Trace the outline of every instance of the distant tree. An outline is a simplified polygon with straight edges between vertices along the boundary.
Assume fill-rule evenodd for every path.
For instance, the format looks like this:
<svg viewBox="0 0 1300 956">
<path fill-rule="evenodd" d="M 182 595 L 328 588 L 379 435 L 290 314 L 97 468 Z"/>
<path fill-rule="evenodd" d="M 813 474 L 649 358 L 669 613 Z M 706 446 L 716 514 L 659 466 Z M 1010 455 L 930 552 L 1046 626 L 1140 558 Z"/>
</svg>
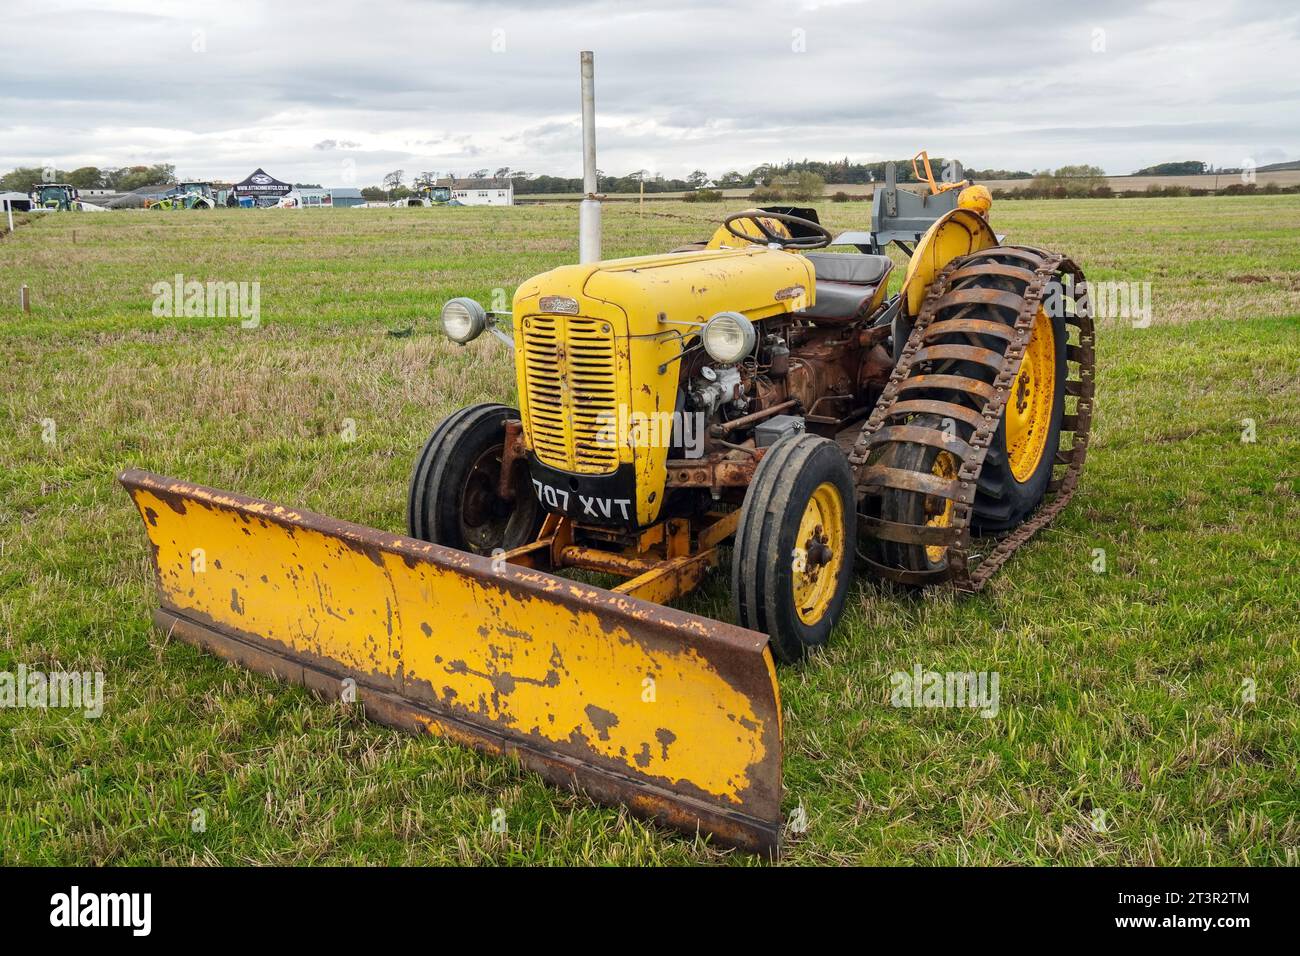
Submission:
<svg viewBox="0 0 1300 956">
<path fill-rule="evenodd" d="M 734 188 L 743 185 L 743 178 L 739 171 L 731 170 L 724 173 L 718 180 L 718 185 L 722 187 L 729 187 Z"/>
<path fill-rule="evenodd" d="M 414 184 L 417 188 L 426 187 L 431 188 L 435 183 L 438 177 L 436 171 L 422 171 L 414 178 Z"/>
<path fill-rule="evenodd" d="M 514 188 L 517 194 L 535 194 L 578 193 L 582 191 L 582 180 L 576 178 L 570 179 L 544 175 L 535 175 L 527 179 L 514 179 Z M 607 185 L 602 182 L 602 186 Z"/>
<path fill-rule="evenodd" d="M 812 172 L 800 172 L 794 175 L 793 181 L 786 186 L 784 191 L 789 198 L 805 201 L 813 201 L 821 199 L 824 195 L 826 184 L 825 179 L 819 174 Z"/>
<path fill-rule="evenodd" d="M 1085 196 L 1106 185 L 1105 171 L 1100 167 L 1089 165 L 1069 165 L 1058 168 L 1054 173 L 1055 185 L 1059 188 L 1063 187 L 1067 196 Z"/>
<path fill-rule="evenodd" d="M 402 186 L 404 174 L 404 170 L 399 169 L 391 172 L 383 177 L 383 184 L 390 194 Z"/>
<path fill-rule="evenodd" d="M 65 181 L 79 189 L 90 189 L 99 188 L 102 183 L 102 174 L 98 167 L 90 166 L 85 166 L 67 173 Z"/>
<path fill-rule="evenodd" d="M 1199 161 L 1182 161 L 1161 163 L 1138 170 L 1134 175 L 1143 176 L 1192 175 L 1198 175 L 1210 171 L 1206 163 Z"/>
<path fill-rule="evenodd" d="M 501 179 L 511 178 L 510 177 L 511 172 L 509 166 L 504 166 L 497 169 L 494 174 L 494 178 Z"/>
<path fill-rule="evenodd" d="M 1035 171 L 1031 179 L 1030 185 L 1028 188 L 1031 193 L 1038 193 L 1046 196 L 1056 185 L 1052 171 L 1049 170 Z"/>
<path fill-rule="evenodd" d="M 0 178 L 0 188 L 6 191 L 15 191 L 27 193 L 35 183 L 42 182 L 42 174 L 43 170 L 39 167 L 19 167 Z"/>
<path fill-rule="evenodd" d="M 1057 168 L 1054 174 L 1057 179 L 1074 178 L 1105 178 L 1105 171 L 1100 167 L 1089 165 L 1068 165 Z"/>
<path fill-rule="evenodd" d="M 485 168 L 476 170 L 470 174 L 469 178 L 478 179 L 487 178 L 489 170 Z"/>
<path fill-rule="evenodd" d="M 148 186 L 168 184 L 176 181 L 175 166 L 170 164 L 158 164 L 150 166 L 139 165 L 103 171 L 103 182 L 106 187 L 121 192 L 128 192 Z"/>
<path fill-rule="evenodd" d="M 1027 179 L 1032 178 L 1032 173 L 1023 170 L 989 169 L 968 169 L 965 173 L 966 177 L 974 181 L 986 181 Z"/>
<path fill-rule="evenodd" d="M 691 172 L 686 178 L 686 182 L 693 188 L 697 189 L 703 186 L 709 179 L 707 172 L 698 169 Z"/>
<path fill-rule="evenodd" d="M 387 193 L 383 188 L 376 186 L 365 187 L 360 190 L 361 196 L 368 201 L 382 201 L 387 198 Z"/>
</svg>

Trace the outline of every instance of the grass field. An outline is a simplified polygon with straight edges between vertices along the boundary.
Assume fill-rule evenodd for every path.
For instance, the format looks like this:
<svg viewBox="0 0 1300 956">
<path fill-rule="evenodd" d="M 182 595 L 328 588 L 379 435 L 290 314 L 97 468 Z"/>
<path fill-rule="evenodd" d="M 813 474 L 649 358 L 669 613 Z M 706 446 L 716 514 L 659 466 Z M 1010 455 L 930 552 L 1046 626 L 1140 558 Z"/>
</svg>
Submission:
<svg viewBox="0 0 1300 956">
<path fill-rule="evenodd" d="M 510 354 L 490 340 L 461 350 L 437 336 L 433 319 L 447 296 L 490 296 L 575 255 L 575 207 L 45 215 L 0 240 L 0 426 L 0 669 L 97 670 L 106 674 L 105 712 L 97 720 L 64 710 L 0 709 L 0 863 L 509 863 L 528 864 L 750 862 L 551 788 L 510 764 L 366 723 L 350 711 L 164 640 L 148 625 L 155 598 L 144 532 L 115 474 L 133 465 L 383 528 L 401 530 L 409 465 L 434 423 L 462 404 L 513 397 Z M 1093 279 L 1152 283 L 1153 323 L 1105 322 L 1098 338 L 1098 416 L 1085 477 L 1074 503 L 975 599 L 906 596 L 861 579 L 830 650 L 780 675 L 786 717 L 785 812 L 805 808 L 809 828 L 789 843 L 787 864 L 1297 864 L 1300 845 L 1300 263 L 1300 196 L 1016 202 L 994 206 L 994 224 L 1014 240 L 1071 253 Z M 649 253 L 707 235 L 724 208 L 659 202 L 643 215 L 616 205 L 605 212 L 605 255 Z M 890 673 L 924 669 L 1000 672 L 999 714 L 890 707 Z M 260 282 L 261 327 L 246 330 L 232 318 L 155 319 L 152 284 L 187 279 Z M 682 606 L 730 621 L 729 597 L 720 577 Z M 832 227 L 864 226 L 865 207 L 824 205 Z M 17 310 L 19 284 L 31 287 L 32 313 Z M 491 832 L 493 809 L 504 809 L 508 833 Z M 206 831 L 192 832 L 192 811 L 206 814 Z"/>
</svg>

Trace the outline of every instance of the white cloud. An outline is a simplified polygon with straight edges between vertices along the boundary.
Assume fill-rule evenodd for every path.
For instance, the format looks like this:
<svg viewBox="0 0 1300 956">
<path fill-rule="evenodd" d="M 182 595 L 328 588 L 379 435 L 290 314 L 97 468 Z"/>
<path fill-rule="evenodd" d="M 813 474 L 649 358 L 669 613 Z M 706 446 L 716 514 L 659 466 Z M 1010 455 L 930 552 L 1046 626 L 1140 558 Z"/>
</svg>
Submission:
<svg viewBox="0 0 1300 956">
<path fill-rule="evenodd" d="M 171 162 L 185 175 L 240 179 L 257 165 L 286 180 L 334 183 L 350 161 L 360 182 L 376 182 L 389 169 L 445 171 L 502 166 L 577 176 L 579 164 L 577 51 L 596 50 L 599 165 L 614 174 L 643 167 L 675 177 L 700 167 L 713 173 L 791 158 L 901 158 L 921 147 L 980 166 L 1035 168 L 1089 161 L 1116 173 L 1175 158 L 1226 164 L 1300 157 L 1300 45 L 1294 4 L 1281 2 L 1098 3 L 1049 5 L 1039 0 L 992 0 L 955 18 L 951 5 L 753 0 L 696 5 L 683 0 L 441 3 L 415 0 L 318 0 L 308 6 L 247 0 L 200 0 L 163 7 L 152 0 L 7 0 L 6 29 L 0 36 L 0 167 Z"/>
</svg>

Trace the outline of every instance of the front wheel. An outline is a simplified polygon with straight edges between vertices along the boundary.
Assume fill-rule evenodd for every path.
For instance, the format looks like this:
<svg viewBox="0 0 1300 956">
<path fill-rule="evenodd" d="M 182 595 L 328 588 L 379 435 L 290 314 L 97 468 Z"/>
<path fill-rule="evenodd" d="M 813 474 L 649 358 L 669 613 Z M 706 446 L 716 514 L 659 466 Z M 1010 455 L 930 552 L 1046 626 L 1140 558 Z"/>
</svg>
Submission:
<svg viewBox="0 0 1300 956">
<path fill-rule="evenodd" d="M 853 572 L 852 544 L 856 525 L 855 497 L 852 474 L 845 455 L 833 441 L 810 435 L 788 437 L 772 446 L 760 462 L 745 497 L 734 546 L 731 592 L 740 625 L 768 634 L 774 654 L 787 664 L 800 660 L 808 649 L 824 645 L 841 613 Z"/>
<path fill-rule="evenodd" d="M 519 410 L 493 403 L 469 406 L 448 417 L 436 428 L 419 455 L 411 477 L 408 498 L 408 530 L 411 537 L 483 555 L 520 546 L 534 540 L 545 514 L 528 485 L 528 474 L 522 462 L 516 464 L 511 480 L 513 499 L 502 498 L 498 489 L 504 453 L 505 421 L 519 418 Z"/>
</svg>

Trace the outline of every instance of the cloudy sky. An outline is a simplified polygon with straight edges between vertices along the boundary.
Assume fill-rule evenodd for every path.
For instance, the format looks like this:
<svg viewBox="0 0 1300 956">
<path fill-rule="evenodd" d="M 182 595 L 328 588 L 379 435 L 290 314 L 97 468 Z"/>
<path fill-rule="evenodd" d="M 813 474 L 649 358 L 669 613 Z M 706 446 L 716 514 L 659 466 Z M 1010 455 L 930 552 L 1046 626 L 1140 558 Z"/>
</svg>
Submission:
<svg viewBox="0 0 1300 956">
<path fill-rule="evenodd" d="M 674 177 L 701 167 L 712 175 L 788 158 L 873 160 L 909 156 L 919 147 L 981 167 L 1034 169 L 1088 161 L 1116 174 L 1163 161 L 1193 159 L 1229 166 L 1300 159 L 1300 7 L 1295 0 L 1181 0 L 1177 2 L 1006 0 L 936 4 L 887 0 L 535 0 L 373 0 L 363 3 L 334 0 L 0 0 L 0 166 L 109 166 L 169 162 L 185 177 L 241 180 L 255 165 L 289 181 L 368 185 L 395 168 L 459 173 L 501 166 L 567 176 L 580 175 L 578 50 L 595 50 L 599 165 L 612 174 L 644 169 Z"/>
</svg>

